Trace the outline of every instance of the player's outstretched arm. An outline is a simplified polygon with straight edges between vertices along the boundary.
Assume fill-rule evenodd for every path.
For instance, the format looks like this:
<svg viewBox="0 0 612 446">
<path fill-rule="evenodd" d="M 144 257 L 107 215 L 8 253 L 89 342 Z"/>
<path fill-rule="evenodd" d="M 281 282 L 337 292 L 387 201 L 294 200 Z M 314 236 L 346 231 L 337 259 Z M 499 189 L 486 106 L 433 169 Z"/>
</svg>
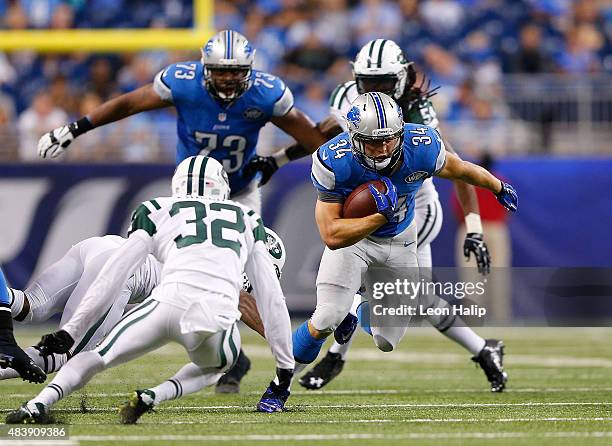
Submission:
<svg viewBox="0 0 612 446">
<path fill-rule="evenodd" d="M 316 200 L 315 216 L 320 235 L 325 244 L 331 249 L 334 250 L 352 245 L 369 235 L 388 222 L 387 218 L 383 214 L 378 213 L 362 218 L 342 218 L 342 204 Z"/>
<path fill-rule="evenodd" d="M 166 107 L 173 104 L 162 99 L 154 89 L 153 82 L 133 91 L 114 98 L 100 105 L 87 116 L 67 125 L 55 129 L 40 138 L 38 146 L 39 156 L 43 158 L 55 158 L 65 151 L 75 138 L 95 128 L 124 118 L 140 112 Z"/>
<path fill-rule="evenodd" d="M 457 156 L 449 152 L 446 156 L 446 161 L 444 166 L 436 175 L 443 178 L 454 180 L 460 180 L 470 184 L 488 189 L 495 194 L 499 202 L 507 209 L 514 212 L 517 208 L 518 199 L 517 195 L 512 186 L 501 181 L 485 169 L 467 161 L 462 160 Z"/>
<path fill-rule="evenodd" d="M 490 271 L 491 260 L 488 248 L 484 240 L 483 230 L 480 215 L 477 195 L 474 186 L 463 181 L 457 180 L 454 183 L 455 194 L 462 208 L 465 220 L 466 232 L 466 236 L 464 242 L 463 251 L 467 262 L 473 253 L 479 272 L 484 275 L 488 274 Z M 444 143 L 446 151 L 455 155 L 460 158 L 449 142 L 445 138 Z"/>
<path fill-rule="evenodd" d="M 245 174 L 248 175 L 255 171 L 262 172 L 260 186 L 266 184 L 274 173 L 282 166 L 290 161 L 298 159 L 313 153 L 317 148 L 325 143 L 328 139 L 318 126 L 306 114 L 297 108 L 293 107 L 290 111 L 283 116 L 271 118 L 271 122 L 295 139 L 296 143 L 284 149 L 282 149 L 272 156 L 266 157 L 257 156 L 248 164 L 245 170 Z"/>
</svg>

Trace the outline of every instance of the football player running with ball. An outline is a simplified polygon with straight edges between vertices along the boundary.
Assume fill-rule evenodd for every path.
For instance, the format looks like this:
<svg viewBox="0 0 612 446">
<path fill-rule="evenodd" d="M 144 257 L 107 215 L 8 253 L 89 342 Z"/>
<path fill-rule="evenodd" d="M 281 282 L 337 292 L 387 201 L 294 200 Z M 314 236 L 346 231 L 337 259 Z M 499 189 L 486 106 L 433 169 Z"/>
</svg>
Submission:
<svg viewBox="0 0 612 446">
<path fill-rule="evenodd" d="M 255 51 L 244 36 L 232 30 L 224 30 L 213 36 L 201 50 L 201 60 L 172 64 L 156 75 L 152 83 L 106 102 L 78 121 L 51 131 L 40 139 L 38 147 L 39 155 L 44 158 L 58 156 L 66 150 L 75 138 L 93 129 L 144 111 L 174 106 L 178 114 L 177 123 L 178 142 L 176 156 L 176 164 L 188 157 L 200 154 L 210 156 L 221 162 L 229 177 L 232 199 L 249 207 L 261 214 L 261 195 L 257 185 L 265 184 L 276 169 L 291 160 L 310 154 L 328 139 L 304 113 L 295 107 L 292 92 L 278 77 L 253 69 Z M 269 121 L 297 140 L 296 144 L 280 151 L 272 158 L 262 158 L 255 154 L 260 129 Z M 235 367 L 219 381 L 217 390 L 226 393 L 238 393 L 240 381 L 250 367 L 250 362 L 242 350 Z"/>
<path fill-rule="evenodd" d="M 142 203 L 134 213 L 128 239 L 108 260 L 83 299 L 83 304 L 64 328 L 68 332 L 78 332 L 84 328 L 81 324 L 89 319 L 88 312 L 115 296 L 128 278 L 150 253 L 162 263 L 161 281 L 147 300 L 128 313 L 110 332 L 95 350 L 78 354 L 64 365 L 52 382 L 36 397 L 7 415 L 7 423 L 49 422 L 49 408 L 58 401 L 82 387 L 96 374 L 107 368 L 128 362 L 173 340 L 184 347 L 191 361 L 189 373 L 211 385 L 236 361 L 240 347 L 240 336 L 236 323 L 240 317 L 238 305 L 244 270 L 253 286 L 254 296 L 277 367 L 276 379 L 269 386 L 257 407 L 258 411 L 271 412 L 282 410 L 289 395 L 289 386 L 294 366 L 292 352 L 290 319 L 277 275 L 266 245 L 266 234 L 262 220 L 254 211 L 241 204 L 228 199 L 230 190 L 227 176 L 220 163 L 210 157 L 194 156 L 180 163 L 172 179 L 172 197 L 161 197 Z"/>
<path fill-rule="evenodd" d="M 317 278 L 317 305 L 309 321 L 303 323 L 293 334 L 293 344 L 297 372 L 316 359 L 325 340 L 345 318 L 352 305 L 355 293 L 365 284 L 376 280 L 376 274 L 385 273 L 391 280 L 400 279 L 409 271 L 414 271 L 418 266 L 417 249 L 417 228 L 415 218 L 415 195 L 426 177 L 436 176 L 465 182 L 488 189 L 497 196 L 498 201 L 510 211 L 516 211 L 518 199 L 514 189 L 477 165 L 464 161 L 445 150 L 445 143 L 436 130 L 424 125 L 404 123 L 401 108 L 386 94 L 373 92 L 361 95 L 353 103 L 347 115 L 349 129 L 323 145 L 313 154 L 312 180 L 318 192 L 315 215 L 320 234 L 326 246 L 321 260 Z M 378 212 L 362 218 L 342 218 L 343 202 L 352 191 L 362 184 L 374 180 L 382 180 L 387 190 L 379 190 L 370 184 L 369 189 L 375 201 Z M 407 322 L 393 326 L 371 326 L 370 330 L 375 344 L 381 351 L 394 351 L 407 330 Z"/>
<path fill-rule="evenodd" d="M 354 80 L 339 85 L 330 96 L 330 117 L 320 124 L 328 134 L 335 135 L 347 129 L 346 115 L 351 107 L 351 103 L 361 94 L 373 91 L 383 92 L 392 97 L 400 106 L 406 123 L 424 124 L 439 131 L 437 115 L 429 98 L 432 94 L 424 85 L 424 80 L 418 85 L 414 63 L 407 60 L 401 48 L 392 40 L 376 39 L 365 44 L 359 52 L 353 64 Z M 490 383 L 492 391 L 503 391 L 507 377 L 503 369 L 503 342 L 493 339 L 483 339 L 457 317 L 427 316 L 427 320 L 442 334 L 466 348 L 484 371 Z M 423 274 L 431 274 L 432 258 L 430 245 L 437 236 L 442 226 L 443 214 L 436 189 L 431 178 L 425 178 L 415 197 L 415 218 L 417 226 L 417 259 Z M 455 191 L 464 211 L 467 233 L 464 245 L 466 260 L 473 254 L 480 272 L 487 275 L 490 267 L 489 253 L 484 240 L 477 199 L 473 186 L 462 181 L 454 181 Z M 339 331 L 348 326 L 348 334 L 340 334 L 339 339 L 343 344 L 335 341 L 324 358 L 300 379 L 300 384 L 306 388 L 316 390 L 327 384 L 342 371 L 352 340 L 349 336 L 356 319 L 353 315 L 349 315 Z M 451 153 L 455 153 L 447 141 L 444 148 Z M 361 298 L 357 294 L 353 308 L 357 306 Z"/>
</svg>

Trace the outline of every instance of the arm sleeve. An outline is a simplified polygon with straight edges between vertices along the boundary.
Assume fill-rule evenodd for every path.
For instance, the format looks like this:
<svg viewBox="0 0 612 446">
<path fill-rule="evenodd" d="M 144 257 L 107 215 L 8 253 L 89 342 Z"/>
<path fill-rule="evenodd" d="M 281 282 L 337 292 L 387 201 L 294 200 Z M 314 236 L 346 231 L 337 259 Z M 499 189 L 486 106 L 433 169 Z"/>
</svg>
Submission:
<svg viewBox="0 0 612 446">
<path fill-rule="evenodd" d="M 159 96 L 163 100 L 169 102 L 173 102 L 173 98 L 170 84 L 166 79 L 169 71 L 171 67 L 168 67 L 161 71 L 155 76 L 153 84 L 154 90 Z"/>
<path fill-rule="evenodd" d="M 104 313 L 108 307 L 108 303 L 113 301 L 114 297 L 119 295 L 126 281 L 146 258 L 152 247 L 152 238 L 143 230 L 138 230 L 132 234 L 128 240 L 109 258 L 78 306 L 70 320 L 61 328 L 69 333 L 73 339 L 79 338 L 81 333 L 85 333 Z"/>
<path fill-rule="evenodd" d="M 292 336 L 290 319 L 284 296 L 269 254 L 264 243 L 265 232 L 262 223 L 253 230 L 255 239 L 252 249 L 245 265 L 245 271 L 254 288 L 252 293 L 256 300 L 257 308 L 264 326 L 266 338 L 270 346 L 278 368 L 286 369 L 294 369 L 295 364 L 293 356 Z"/>
<path fill-rule="evenodd" d="M 433 129 L 432 133 L 434 133 L 435 138 L 435 142 L 439 151 L 436 158 L 435 163 L 434 169 L 432 175 L 437 175 L 444 167 L 446 160 L 446 150 L 445 145 L 438 131 Z"/>
<path fill-rule="evenodd" d="M 284 116 L 293 108 L 294 104 L 294 97 L 289 87 L 283 85 L 284 89 L 279 99 L 275 102 L 273 107 L 272 114 L 275 117 L 280 117 Z"/>
<path fill-rule="evenodd" d="M 335 190 L 336 183 L 335 178 L 335 174 L 332 168 L 326 164 L 322 157 L 325 156 L 330 157 L 325 151 L 325 147 L 321 147 L 312 154 L 312 160 L 311 179 L 316 190 L 320 201 L 329 202 L 340 203 L 344 202 L 344 196 Z"/>
</svg>

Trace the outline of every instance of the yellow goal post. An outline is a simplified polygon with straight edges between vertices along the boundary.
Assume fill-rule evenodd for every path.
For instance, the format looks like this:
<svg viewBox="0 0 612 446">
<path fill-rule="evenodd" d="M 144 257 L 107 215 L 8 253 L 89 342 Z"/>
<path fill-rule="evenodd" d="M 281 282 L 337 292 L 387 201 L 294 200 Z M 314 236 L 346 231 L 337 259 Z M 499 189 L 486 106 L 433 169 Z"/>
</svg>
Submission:
<svg viewBox="0 0 612 446">
<path fill-rule="evenodd" d="M 122 52 L 154 50 L 160 49 L 167 50 L 193 50 L 201 47 L 213 34 L 214 27 L 213 20 L 214 0 L 193 0 L 194 17 L 193 28 L 147 29 L 78 29 L 56 30 L 0 30 L 0 52 L 31 50 L 40 53 L 61 53 L 82 51 L 93 52 Z"/>
</svg>

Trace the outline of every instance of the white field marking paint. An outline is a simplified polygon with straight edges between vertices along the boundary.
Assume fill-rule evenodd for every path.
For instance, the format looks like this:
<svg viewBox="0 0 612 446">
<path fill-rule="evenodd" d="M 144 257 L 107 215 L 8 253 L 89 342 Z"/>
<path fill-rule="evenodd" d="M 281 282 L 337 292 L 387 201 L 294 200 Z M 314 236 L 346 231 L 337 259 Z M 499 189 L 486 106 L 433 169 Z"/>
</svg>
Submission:
<svg viewBox="0 0 612 446">
<path fill-rule="evenodd" d="M 359 434 L 355 433 L 333 434 L 273 435 L 148 435 L 118 436 L 120 435 L 97 436 L 93 435 L 72 437 L 77 441 L 156 441 L 241 441 L 306 441 L 329 440 L 376 439 L 390 440 L 415 439 L 488 439 L 519 438 L 612 438 L 612 432 L 548 432 L 538 433 L 516 432 L 483 432 L 461 433 L 417 433 L 395 434 Z"/>
<path fill-rule="evenodd" d="M 612 418 L 592 417 L 577 417 L 565 418 L 548 417 L 544 418 L 504 418 L 498 419 L 476 418 L 467 418 L 433 419 L 428 418 L 416 419 L 368 419 L 346 420 L 298 420 L 290 419 L 277 421 L 275 424 L 372 424 L 370 423 L 409 424 L 448 423 L 466 423 L 499 422 L 507 423 L 518 422 L 606 422 L 612 421 Z M 171 421 L 165 421 L 145 422 L 139 421 L 139 425 L 198 425 L 221 424 L 269 424 L 269 420 L 221 420 L 177 421 L 173 420 Z M 74 425 L 89 425 L 114 424 L 116 423 L 80 422 Z"/>
<path fill-rule="evenodd" d="M 462 408 L 479 407 L 483 408 L 492 407 L 552 407 L 575 406 L 612 406 L 612 402 L 525 402 L 521 403 L 441 403 L 437 404 L 431 403 L 379 404 L 344 404 L 330 405 L 296 404 L 289 407 L 296 408 L 308 408 L 315 409 L 319 408 L 330 409 L 350 409 L 373 408 Z M 230 409 L 253 410 L 254 405 L 224 405 L 222 406 L 164 406 L 160 408 L 166 411 L 201 410 L 223 410 Z M 116 412 L 116 408 L 100 407 L 88 407 L 89 410 L 103 412 Z M 65 408 L 53 409 L 54 411 L 63 412 L 73 412 L 81 410 L 75 407 L 73 408 Z M 11 410 L 11 408 L 0 408 L 0 410 Z"/>
<path fill-rule="evenodd" d="M 612 359 L 593 357 L 559 356 L 525 355 L 511 355 L 505 354 L 505 361 L 513 366 L 522 365 L 536 365 L 550 367 L 599 367 L 612 368 Z M 398 351 L 388 354 L 373 348 L 356 348 L 351 350 L 352 357 L 359 358 L 354 361 L 379 362 L 410 363 L 416 364 L 425 363 L 439 363 L 441 353 L 404 352 Z M 247 350 L 249 355 L 255 358 L 271 358 L 271 354 L 268 347 L 256 346 L 249 346 Z M 448 363 L 462 363 L 467 364 L 469 359 L 467 354 L 447 353 L 443 353 L 444 361 Z"/>
<path fill-rule="evenodd" d="M 405 395 L 428 394 L 461 393 L 482 393 L 491 394 L 490 390 L 483 387 L 471 389 L 429 389 L 407 388 L 406 390 L 386 389 L 357 389 L 335 390 L 303 391 L 291 391 L 292 395 L 322 396 L 345 395 L 343 396 L 376 395 Z M 612 392 L 612 387 L 585 387 L 563 388 L 546 388 L 529 388 L 505 389 L 503 393 L 547 393 L 570 392 Z M 98 398 L 107 397 L 127 397 L 127 392 L 118 392 L 116 393 L 85 393 L 85 396 Z M 7 394 L 8 397 L 21 398 L 31 398 L 33 394 L 16 393 L 12 394 Z M 244 393 L 248 395 L 260 395 L 262 392 L 253 391 Z M 81 397 L 80 393 L 70 395 L 74 397 Z"/>
</svg>

